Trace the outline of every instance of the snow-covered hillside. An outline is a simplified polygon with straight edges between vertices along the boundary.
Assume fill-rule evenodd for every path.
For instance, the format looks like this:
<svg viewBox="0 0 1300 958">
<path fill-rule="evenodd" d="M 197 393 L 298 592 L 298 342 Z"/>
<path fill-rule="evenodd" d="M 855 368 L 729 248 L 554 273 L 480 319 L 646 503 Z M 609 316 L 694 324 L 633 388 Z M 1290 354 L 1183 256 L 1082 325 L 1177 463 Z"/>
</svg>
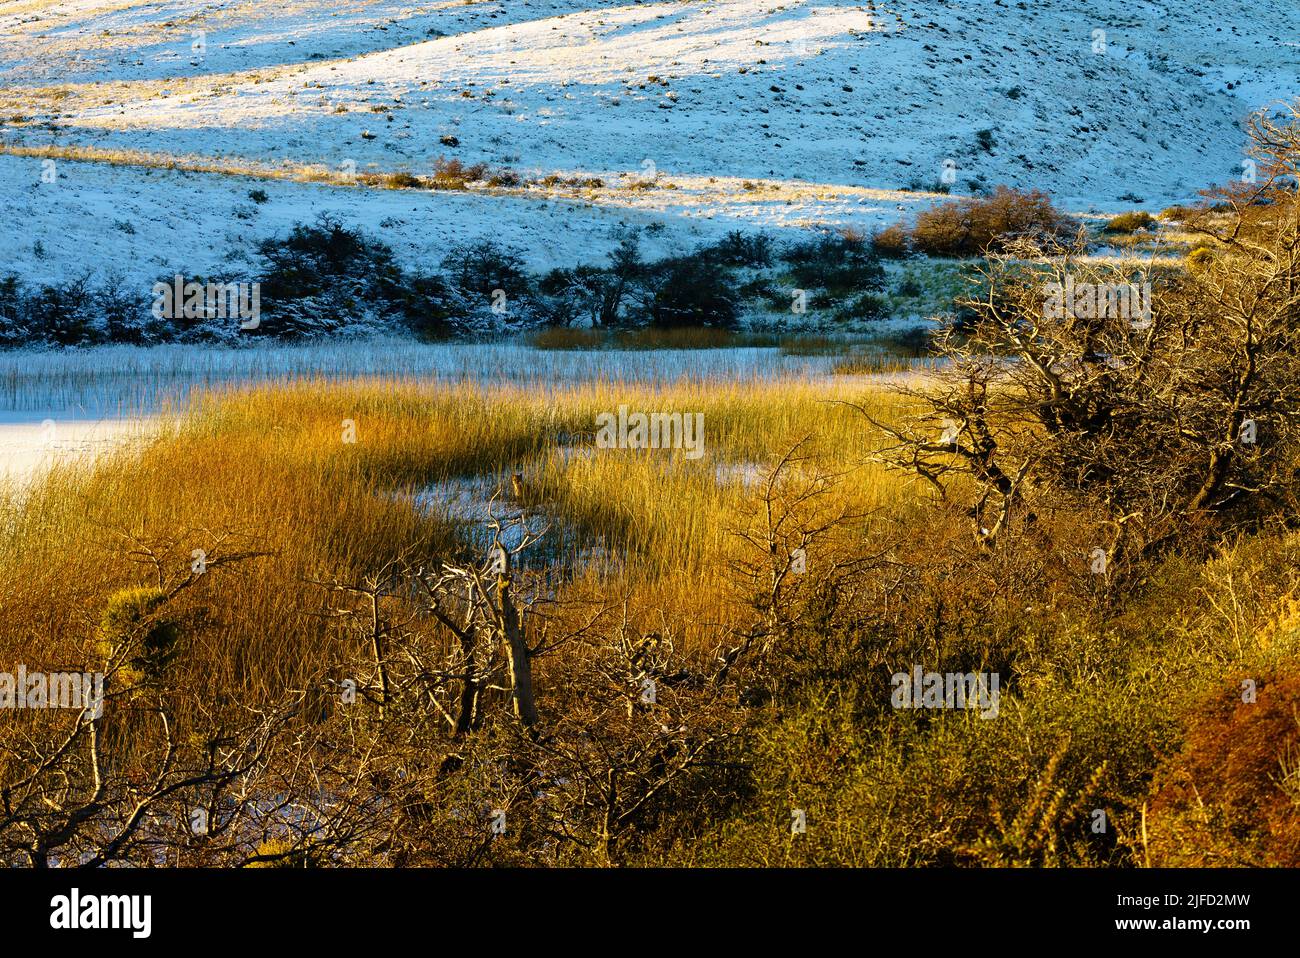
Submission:
<svg viewBox="0 0 1300 958">
<path fill-rule="evenodd" d="M 431 256 L 452 239 L 487 234 L 524 244 L 541 266 L 601 257 L 610 228 L 622 223 L 664 222 L 660 243 L 687 243 L 738 226 L 778 230 L 819 224 L 880 225 L 935 199 L 924 192 L 951 168 L 954 194 L 1001 183 L 1046 189 L 1074 211 L 1166 206 L 1241 173 L 1242 119 L 1253 108 L 1300 95 L 1300 5 L 1290 0 L 1216 0 L 1210 5 L 1118 0 L 867 0 L 727 0 L 643 3 L 572 0 L 413 3 L 217 0 L 203 4 L 93 0 L 52 3 L 21 0 L 0 10 L 0 135 L 7 146 L 131 152 L 125 159 L 215 158 L 232 167 L 427 173 L 440 156 L 512 169 L 531 182 L 552 174 L 600 177 L 600 187 L 530 186 L 460 194 L 235 179 L 227 175 L 60 161 L 56 182 L 43 182 L 40 155 L 0 157 L 0 258 L 13 270 L 34 276 L 107 261 L 130 273 L 156 276 L 167 264 L 194 270 L 325 208 L 374 228 L 405 258 Z M 261 185 L 272 200 L 252 210 L 246 194 Z"/>
</svg>

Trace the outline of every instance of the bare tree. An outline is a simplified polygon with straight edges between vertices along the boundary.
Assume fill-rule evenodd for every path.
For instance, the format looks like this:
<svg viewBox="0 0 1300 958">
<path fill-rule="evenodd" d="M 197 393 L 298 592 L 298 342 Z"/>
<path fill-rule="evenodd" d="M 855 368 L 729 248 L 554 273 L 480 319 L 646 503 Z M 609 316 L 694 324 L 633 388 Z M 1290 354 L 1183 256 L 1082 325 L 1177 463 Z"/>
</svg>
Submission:
<svg viewBox="0 0 1300 958">
<path fill-rule="evenodd" d="M 731 626 L 728 641 L 718 652 L 718 667 L 711 680 L 717 685 L 728 680 L 739 662 L 752 656 L 762 662 L 776 642 L 789 642 L 806 617 L 809 597 L 838 589 L 847 578 L 870 567 L 882 557 L 883 550 L 864 553 L 859 549 L 837 548 L 834 537 L 851 524 L 866 517 L 834 502 L 833 494 L 845 476 L 825 470 L 810 450 L 808 436 L 793 444 L 763 476 L 743 523 L 731 531 L 741 548 L 731 561 L 731 570 L 742 597 L 755 613 L 754 621 Z"/>
<path fill-rule="evenodd" d="M 9 727 L 0 745 L 0 858 L 44 868 L 52 864 L 97 866 L 112 863 L 157 864 L 163 856 L 161 835 L 183 823 L 202 822 L 201 833 L 231 825 L 255 806 L 238 799 L 268 768 L 280 736 L 300 713 L 302 695 L 290 693 L 280 702 L 259 708 L 228 702 L 208 704 L 192 689 L 171 687 L 166 674 L 168 646 L 176 634 L 167 612 L 170 601 L 200 580 L 193 568 L 176 569 L 166 557 L 174 544 L 135 540 L 131 556 L 148 562 L 156 569 L 158 588 L 119 592 L 95 645 L 104 658 L 86 670 L 102 675 L 99 692 L 82 696 L 77 709 L 46 709 L 24 714 Z M 217 552 L 211 565 L 219 567 L 259 553 L 250 551 Z M 188 704 L 183 710 L 173 704 L 183 696 Z"/>
<path fill-rule="evenodd" d="M 869 419 L 885 440 L 877 458 L 923 477 L 943 496 L 966 496 L 976 539 L 991 549 L 1014 521 L 1031 522 L 1044 508 L 1074 507 L 1107 527 L 1107 559 L 1139 558 L 1164 548 L 1193 528 L 1218 533 L 1293 512 L 1293 467 L 1300 438 L 1300 230 L 1300 206 L 1285 172 L 1296 168 L 1296 131 L 1258 117 L 1252 129 L 1262 180 L 1222 190 L 1191 221 L 1213 246 L 1185 271 L 1160 258 L 1114 264 L 1089 258 L 1084 244 L 1051 248 L 1020 240 L 989 259 L 979 274 L 979 292 L 965 303 L 975 318 L 969 327 L 950 321 L 936 345 L 946 363 L 929 384 L 902 390 L 917 412 L 897 425 Z"/>
</svg>

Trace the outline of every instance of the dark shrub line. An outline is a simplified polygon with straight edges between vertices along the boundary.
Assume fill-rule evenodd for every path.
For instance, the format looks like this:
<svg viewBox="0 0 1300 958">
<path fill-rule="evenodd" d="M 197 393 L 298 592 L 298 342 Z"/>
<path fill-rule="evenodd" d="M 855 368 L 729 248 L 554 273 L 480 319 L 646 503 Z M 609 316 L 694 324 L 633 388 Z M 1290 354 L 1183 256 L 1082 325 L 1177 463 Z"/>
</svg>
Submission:
<svg viewBox="0 0 1300 958">
<path fill-rule="evenodd" d="M 259 243 L 260 265 L 248 276 L 185 276 L 184 281 L 202 284 L 257 284 L 260 315 L 251 323 L 216 316 L 212 310 L 188 316 L 173 308 L 158 315 L 152 293 L 111 275 L 96 284 L 89 273 L 65 282 L 28 287 L 15 276 L 0 277 L 0 346 L 82 346 L 106 343 L 221 342 L 301 338 L 319 335 L 403 331 L 427 338 L 482 335 L 547 327 L 737 330 L 748 302 L 791 313 L 794 293 L 801 293 L 809 308 L 824 310 L 836 321 L 869 320 L 883 316 L 884 271 L 870 241 L 851 231 L 814 237 L 779 249 L 770 237 L 734 231 L 719 241 L 689 253 L 650 260 L 643 257 L 638 230 L 622 231 L 603 264 L 583 264 L 538 275 L 528 272 L 523 251 L 486 238 L 451 246 L 434 273 L 399 266 L 390 247 L 326 214 L 313 223 L 296 225 L 287 235 Z M 779 271 L 794 289 L 783 289 L 769 277 L 752 278 L 746 271 Z M 172 285 L 175 276 L 164 276 L 158 283 Z"/>
</svg>

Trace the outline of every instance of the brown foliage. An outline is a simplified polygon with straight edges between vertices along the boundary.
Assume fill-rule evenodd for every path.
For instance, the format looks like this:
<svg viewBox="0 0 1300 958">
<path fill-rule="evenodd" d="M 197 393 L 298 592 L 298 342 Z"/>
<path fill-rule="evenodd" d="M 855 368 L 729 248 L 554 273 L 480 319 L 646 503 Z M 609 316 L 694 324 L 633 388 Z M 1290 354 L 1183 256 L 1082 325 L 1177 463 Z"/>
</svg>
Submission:
<svg viewBox="0 0 1300 958">
<path fill-rule="evenodd" d="M 1051 241 L 1062 240 L 1073 232 L 1074 224 L 1069 218 L 1054 208 L 1049 197 L 1041 191 L 1022 192 L 1000 185 L 991 196 L 950 201 L 920 213 L 911 231 L 912 247 L 919 252 L 936 256 L 973 256 L 989 250 L 1001 250 L 1009 239 L 1026 237 Z"/>
<path fill-rule="evenodd" d="M 469 165 L 457 158 L 448 159 L 440 157 L 434 162 L 434 173 L 430 180 L 431 185 L 436 189 L 459 190 L 464 189 L 469 183 L 481 180 L 488 174 L 488 167 L 482 163 Z"/>
<path fill-rule="evenodd" d="M 1293 672 L 1257 681 L 1255 702 L 1243 702 L 1242 686 L 1235 685 L 1206 700 L 1203 715 L 1192 723 L 1183 750 L 1160 770 L 1147 814 L 1148 852 L 1151 865 L 1175 867 L 1233 866 L 1300 867 L 1300 673 Z"/>
<path fill-rule="evenodd" d="M 1130 234 L 1139 230 L 1146 230 L 1155 226 L 1158 221 L 1149 213 L 1145 211 L 1131 211 L 1113 216 L 1107 223 L 1104 230 L 1106 233 L 1119 234 Z"/>
<path fill-rule="evenodd" d="M 900 224 L 893 224 L 874 234 L 872 238 L 873 249 L 883 258 L 900 258 L 910 253 L 911 243 L 907 230 Z"/>
</svg>

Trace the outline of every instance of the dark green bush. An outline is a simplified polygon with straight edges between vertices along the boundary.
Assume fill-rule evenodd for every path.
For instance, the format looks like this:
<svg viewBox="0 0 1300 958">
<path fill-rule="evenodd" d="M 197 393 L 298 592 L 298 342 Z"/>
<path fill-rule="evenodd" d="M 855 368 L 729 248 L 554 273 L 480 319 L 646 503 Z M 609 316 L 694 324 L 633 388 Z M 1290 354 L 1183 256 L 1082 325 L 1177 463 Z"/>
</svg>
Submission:
<svg viewBox="0 0 1300 958">
<path fill-rule="evenodd" d="M 490 301 L 495 291 L 500 289 L 511 299 L 525 297 L 531 292 L 531 284 L 521 250 L 504 246 L 490 239 L 483 239 L 474 242 L 457 244 L 451 248 L 441 261 L 441 266 L 453 286 L 471 298 Z"/>
<path fill-rule="evenodd" d="M 27 308 L 27 299 L 21 281 L 14 275 L 0 277 L 0 345 L 19 345 L 35 337 L 30 321 L 30 314 Z"/>
<path fill-rule="evenodd" d="M 89 274 L 61 283 L 46 284 L 36 289 L 29 297 L 26 306 L 29 316 L 29 327 L 43 340 L 54 345 L 67 346 L 89 345 L 102 340 L 103 333 Z"/>
<path fill-rule="evenodd" d="M 781 254 L 797 287 L 808 290 L 824 290 L 831 298 L 838 299 L 856 292 L 878 291 L 884 288 L 885 272 L 869 241 L 856 234 L 847 233 L 825 235 L 789 246 Z"/>
<path fill-rule="evenodd" d="M 835 310 L 834 317 L 838 322 L 871 321 L 886 318 L 890 313 L 888 301 L 881 295 L 874 293 L 864 293 L 846 300 Z"/>
<path fill-rule="evenodd" d="M 701 250 L 702 254 L 725 266 L 734 267 L 766 268 L 773 263 L 773 244 L 771 238 L 764 233 L 748 235 L 740 231 L 730 231 L 725 238 L 716 243 Z"/>
<path fill-rule="evenodd" d="M 260 276 L 262 319 L 255 335 L 294 336 L 333 330 L 369 313 L 379 318 L 395 316 L 424 333 L 443 325 L 451 310 L 445 285 L 435 279 L 410 277 L 395 263 L 391 249 L 326 215 L 312 225 L 296 225 L 286 238 L 263 241 L 259 249 L 266 264 Z"/>
<path fill-rule="evenodd" d="M 699 255 L 664 260 L 655 265 L 648 286 L 649 295 L 644 308 L 650 325 L 661 328 L 693 326 L 727 329 L 734 329 L 739 319 L 739 302 L 733 288 L 733 278 L 727 270 Z"/>
</svg>

